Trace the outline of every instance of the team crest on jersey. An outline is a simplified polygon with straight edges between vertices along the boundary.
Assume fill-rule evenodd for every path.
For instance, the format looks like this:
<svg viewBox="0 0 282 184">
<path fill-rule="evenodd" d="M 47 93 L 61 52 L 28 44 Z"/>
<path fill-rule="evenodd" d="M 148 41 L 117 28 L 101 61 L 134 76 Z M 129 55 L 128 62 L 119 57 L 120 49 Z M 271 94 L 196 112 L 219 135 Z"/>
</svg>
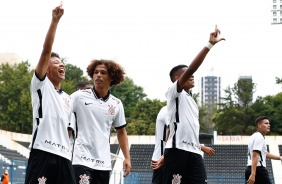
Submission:
<svg viewBox="0 0 282 184">
<path fill-rule="evenodd" d="M 181 180 L 182 176 L 178 174 L 176 176 L 174 173 L 173 177 L 172 184 L 180 184 L 181 182 Z"/>
<path fill-rule="evenodd" d="M 90 177 L 85 174 L 83 175 L 84 176 L 80 175 L 81 181 L 80 179 L 79 184 L 89 184 L 89 179 Z"/>
<path fill-rule="evenodd" d="M 39 183 L 37 184 L 45 184 L 45 183 L 47 179 L 47 177 L 46 179 L 43 175 L 43 177 L 38 179 Z"/>
<path fill-rule="evenodd" d="M 117 108 L 112 105 L 108 105 L 109 109 L 108 112 L 110 115 L 114 115 L 115 113 L 115 109 Z"/>
</svg>

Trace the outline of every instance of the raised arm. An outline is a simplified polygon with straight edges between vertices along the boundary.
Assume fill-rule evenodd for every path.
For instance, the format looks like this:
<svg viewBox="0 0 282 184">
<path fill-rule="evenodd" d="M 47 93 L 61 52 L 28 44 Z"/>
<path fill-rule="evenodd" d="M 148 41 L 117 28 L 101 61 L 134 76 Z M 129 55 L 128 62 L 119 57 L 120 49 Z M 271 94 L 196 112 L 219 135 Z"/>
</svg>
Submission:
<svg viewBox="0 0 282 184">
<path fill-rule="evenodd" d="M 187 70 L 183 73 L 179 79 L 178 84 L 178 91 L 181 91 L 184 87 L 185 84 L 190 78 L 193 74 L 193 73 L 197 71 L 197 70 L 204 60 L 211 47 L 220 41 L 225 39 L 219 37 L 220 31 L 216 25 L 215 31 L 211 33 L 210 32 L 209 46 L 205 46 L 194 59 L 190 65 L 189 66 Z"/>
<path fill-rule="evenodd" d="M 60 6 L 57 6 L 52 12 L 52 20 L 44 42 L 43 49 L 38 63 L 36 68 L 36 72 L 39 78 L 42 79 L 45 75 L 48 68 L 49 63 L 51 55 L 52 47 L 54 40 L 57 27 L 58 23 L 60 19 L 64 13 L 64 9 Z"/>
</svg>

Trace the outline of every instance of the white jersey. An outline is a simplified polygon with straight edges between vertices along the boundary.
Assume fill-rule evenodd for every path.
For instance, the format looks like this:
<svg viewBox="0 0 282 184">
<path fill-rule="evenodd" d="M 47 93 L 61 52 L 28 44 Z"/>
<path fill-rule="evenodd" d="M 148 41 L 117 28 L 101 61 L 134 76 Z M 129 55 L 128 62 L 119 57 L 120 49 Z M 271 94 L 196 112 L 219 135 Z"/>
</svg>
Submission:
<svg viewBox="0 0 282 184">
<path fill-rule="evenodd" d="M 258 161 L 257 166 L 261 166 L 266 167 L 266 160 L 267 148 L 264 137 L 259 131 L 256 131 L 250 138 L 248 144 L 248 164 L 246 165 L 250 166 L 252 165 L 252 161 L 253 151 L 255 151 L 259 153 Z"/>
<path fill-rule="evenodd" d="M 159 112 L 156 121 L 155 139 L 155 147 L 154 152 L 152 158 L 152 160 L 158 160 L 164 153 L 165 145 L 168 129 L 168 124 L 169 126 L 167 115 L 167 106 L 164 106 Z"/>
<path fill-rule="evenodd" d="M 69 116 L 71 111 L 70 100 L 70 96 L 61 90 L 56 90 L 51 82 L 45 74 L 44 79 L 40 80 L 35 72 L 31 81 L 31 88 L 30 86 L 33 114 L 33 130 L 31 143 L 29 147 L 31 149 L 37 149 L 41 150 L 61 156 L 70 160 L 71 156 L 70 144 L 67 129 L 69 122 Z"/>
<path fill-rule="evenodd" d="M 125 116 L 124 113 L 124 109 L 121 101 L 109 93 L 106 97 L 100 98 L 97 92 L 93 89 L 87 89 L 74 92 L 71 96 L 73 103 L 73 110 L 76 114 L 77 122 L 76 133 L 76 137 L 73 155 L 72 165 L 82 165 L 97 170 L 111 170 L 110 142 L 110 134 L 112 125 L 117 129 L 122 128 L 126 126 Z"/>
<path fill-rule="evenodd" d="M 178 80 L 171 85 L 171 86 L 166 93 L 167 102 L 168 118 L 170 129 L 170 133 L 169 138 L 166 144 L 166 148 L 175 148 L 195 153 L 201 154 L 201 149 L 199 141 L 199 132 L 200 128 L 199 121 L 199 110 L 197 105 L 190 94 L 189 94 L 184 90 L 180 91 L 182 92 L 177 92 Z"/>
</svg>

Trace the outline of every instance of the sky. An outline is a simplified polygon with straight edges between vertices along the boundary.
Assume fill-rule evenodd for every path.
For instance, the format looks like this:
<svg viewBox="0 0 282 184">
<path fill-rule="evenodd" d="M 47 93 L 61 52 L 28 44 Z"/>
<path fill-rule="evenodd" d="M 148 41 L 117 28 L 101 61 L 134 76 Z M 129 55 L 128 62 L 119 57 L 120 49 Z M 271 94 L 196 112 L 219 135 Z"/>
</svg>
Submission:
<svg viewBox="0 0 282 184">
<path fill-rule="evenodd" d="M 272 0 L 155 0 L 63 0 L 63 6 L 65 12 L 59 23 L 52 51 L 58 52 L 60 56 L 68 58 L 68 63 L 78 66 L 85 72 L 88 65 L 92 59 L 111 59 L 119 63 L 126 70 L 126 75 L 132 79 L 136 85 L 143 87 L 148 98 L 153 99 L 157 98 L 164 101 L 166 91 L 170 85 L 169 72 L 171 68 L 179 64 L 189 65 L 194 58 L 206 44 L 209 39 L 209 34 L 213 32 L 216 24 L 221 31 L 221 37 L 227 39 L 215 45 L 208 54 L 204 62 L 194 75 L 196 85 L 193 92 L 198 93 L 198 84 L 200 77 L 209 75 L 220 76 L 222 81 L 222 89 L 233 86 L 240 76 L 251 76 L 256 84 L 256 91 L 254 95 L 254 99 L 258 96 L 274 95 L 280 92 L 282 85 L 275 84 L 275 77 L 282 77 L 281 71 L 282 67 L 282 25 L 271 25 L 271 16 Z M 36 66 L 42 50 L 45 37 L 52 18 L 52 9 L 60 4 L 60 0 L 0 0 L 0 53 L 16 53 L 24 60 L 28 60 L 32 66 Z"/>
</svg>

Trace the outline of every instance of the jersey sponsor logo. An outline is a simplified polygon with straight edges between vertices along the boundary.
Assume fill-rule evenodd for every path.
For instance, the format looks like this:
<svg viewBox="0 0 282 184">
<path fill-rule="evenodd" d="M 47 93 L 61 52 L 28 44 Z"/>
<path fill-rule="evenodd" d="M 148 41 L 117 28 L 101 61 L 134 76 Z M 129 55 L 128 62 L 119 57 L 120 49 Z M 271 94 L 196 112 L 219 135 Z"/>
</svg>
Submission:
<svg viewBox="0 0 282 184">
<path fill-rule="evenodd" d="M 94 103 L 86 103 L 85 101 L 85 105 L 89 105 Z"/>
<path fill-rule="evenodd" d="M 176 176 L 174 173 L 173 177 L 172 184 L 180 184 L 181 182 L 181 180 L 182 176 L 178 174 Z"/>
<path fill-rule="evenodd" d="M 192 146 L 200 150 L 201 150 L 201 147 L 198 145 L 194 143 L 188 142 L 183 140 L 182 144 L 183 142 L 184 144 Z"/>
<path fill-rule="evenodd" d="M 65 104 L 67 108 L 70 108 L 70 100 L 66 98 L 63 98 Z"/>
<path fill-rule="evenodd" d="M 69 152 L 69 149 L 64 146 L 61 145 L 51 141 L 45 140 L 45 143 L 53 146 L 56 147 L 60 148 L 66 152 Z"/>
<path fill-rule="evenodd" d="M 115 109 L 117 108 L 112 105 L 108 105 L 109 109 L 108 112 L 110 115 L 114 115 L 115 113 Z"/>
<path fill-rule="evenodd" d="M 85 157 L 86 156 L 81 156 L 80 158 L 86 161 L 90 162 L 94 162 L 98 164 L 104 164 L 104 161 L 98 160 L 96 160 L 92 158 L 93 159 L 89 158 Z"/>
<path fill-rule="evenodd" d="M 47 179 L 46 177 L 45 179 L 44 175 L 42 178 L 38 178 L 39 183 L 37 184 L 45 184 L 45 183 Z"/>
<path fill-rule="evenodd" d="M 79 182 L 79 184 L 89 184 L 89 179 L 90 177 L 85 174 L 82 176 L 83 175 L 78 176 L 81 178 Z"/>
</svg>

